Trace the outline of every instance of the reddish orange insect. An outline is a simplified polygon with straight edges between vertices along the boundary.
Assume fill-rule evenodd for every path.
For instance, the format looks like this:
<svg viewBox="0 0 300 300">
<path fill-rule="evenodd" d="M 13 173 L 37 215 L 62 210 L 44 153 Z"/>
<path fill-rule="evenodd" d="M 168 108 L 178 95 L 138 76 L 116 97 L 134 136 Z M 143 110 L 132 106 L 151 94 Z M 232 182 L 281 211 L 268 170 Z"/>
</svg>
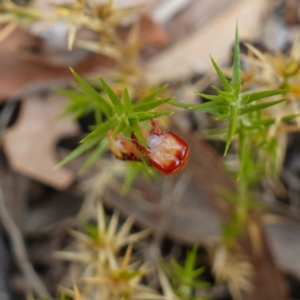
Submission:
<svg viewBox="0 0 300 300">
<path fill-rule="evenodd" d="M 148 149 L 141 144 L 133 132 L 132 131 L 131 137 L 133 144 L 122 135 L 118 135 L 113 138 L 109 138 L 110 149 L 116 157 L 125 160 L 131 160 L 142 161 L 136 149 L 136 148 L 146 157 L 148 164 L 156 169 L 163 174 L 170 175 L 180 171 L 185 167 L 188 161 L 189 153 L 189 147 L 186 142 L 174 133 L 161 131 L 156 120 L 151 120 L 151 125 L 150 136 L 145 136 L 147 141 Z"/>
<path fill-rule="evenodd" d="M 109 143 L 109 146 L 112 153 L 115 157 L 120 159 L 122 160 L 141 161 L 141 159 L 136 148 L 132 142 L 122 134 L 119 134 L 113 137 L 110 136 L 113 132 L 113 130 L 109 130 L 107 134 Z"/>
</svg>

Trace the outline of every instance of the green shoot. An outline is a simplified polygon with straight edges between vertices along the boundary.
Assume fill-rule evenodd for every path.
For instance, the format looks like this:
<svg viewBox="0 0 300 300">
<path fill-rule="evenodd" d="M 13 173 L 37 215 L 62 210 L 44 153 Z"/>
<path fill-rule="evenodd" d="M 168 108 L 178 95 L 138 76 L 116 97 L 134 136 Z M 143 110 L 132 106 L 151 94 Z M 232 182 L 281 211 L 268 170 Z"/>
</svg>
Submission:
<svg viewBox="0 0 300 300">
<path fill-rule="evenodd" d="M 170 264 L 164 263 L 166 262 L 161 262 L 162 267 L 163 267 L 170 277 L 172 286 L 175 293 L 180 299 L 185 300 L 191 300 L 198 299 L 193 295 L 193 291 L 197 288 L 202 288 L 208 286 L 208 283 L 202 281 L 200 278 L 204 271 L 204 267 L 196 268 L 197 260 L 198 248 L 195 244 L 191 251 L 187 253 L 186 259 L 184 264 L 182 267 L 176 260 L 172 259 Z"/>
<path fill-rule="evenodd" d="M 250 114 L 280 103 L 287 99 L 276 100 L 267 102 L 262 102 L 251 105 L 255 101 L 263 100 L 265 98 L 282 94 L 286 94 L 289 90 L 285 89 L 281 90 L 274 90 L 251 93 L 241 93 L 241 82 L 240 51 L 238 35 L 238 28 L 236 28 L 234 51 L 234 57 L 232 79 L 232 83 L 230 83 L 216 62 L 211 58 L 213 66 L 217 74 L 224 89 L 224 91 L 214 87 L 214 88 L 218 95 L 210 95 L 199 93 L 200 96 L 209 101 L 202 104 L 196 105 L 183 104 L 170 102 L 173 105 L 188 109 L 198 110 L 215 115 L 217 120 L 226 118 L 228 122 L 226 138 L 226 144 L 224 154 L 225 156 L 228 151 L 235 133 L 236 135 L 240 131 L 241 123 L 247 119 L 247 124 L 254 121 Z M 260 120 L 262 126 L 264 121 L 265 120 Z M 257 120 L 255 120 L 256 124 L 257 127 Z"/>
<path fill-rule="evenodd" d="M 127 89 L 125 88 L 123 92 L 123 100 L 118 96 L 104 79 L 100 77 L 100 82 L 104 91 L 98 92 L 82 78 L 72 69 L 71 70 L 79 86 L 77 91 L 63 90 L 64 89 L 57 90 L 58 93 L 71 99 L 62 115 L 71 114 L 77 119 L 89 113 L 94 113 L 95 117 L 96 123 L 91 132 L 85 136 L 80 145 L 62 160 L 56 167 L 61 167 L 80 155 L 87 151 L 95 148 L 86 162 L 81 169 L 82 172 L 86 171 L 108 148 L 107 138 L 116 136 L 121 133 L 129 138 L 132 131 L 137 137 L 142 144 L 147 147 L 146 141 L 142 132 L 140 122 L 146 121 L 163 116 L 171 115 L 173 111 L 153 111 L 173 98 L 165 98 L 161 99 L 157 98 L 158 93 L 162 91 L 165 87 L 161 87 L 155 90 L 147 96 L 133 104 Z M 109 130 L 113 130 L 112 134 L 108 135 Z M 131 174 L 135 174 L 135 167 Z M 147 169 L 149 167 L 143 166 Z"/>
</svg>

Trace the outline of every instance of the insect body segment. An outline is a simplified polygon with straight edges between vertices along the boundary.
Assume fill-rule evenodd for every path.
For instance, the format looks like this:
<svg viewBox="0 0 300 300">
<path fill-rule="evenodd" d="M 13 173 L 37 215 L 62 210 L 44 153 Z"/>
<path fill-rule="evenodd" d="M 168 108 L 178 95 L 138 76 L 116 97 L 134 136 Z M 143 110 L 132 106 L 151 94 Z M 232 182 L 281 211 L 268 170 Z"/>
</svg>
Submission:
<svg viewBox="0 0 300 300">
<path fill-rule="evenodd" d="M 113 137 L 111 137 L 113 130 L 109 130 L 107 134 L 109 143 L 109 146 L 112 153 L 115 157 L 123 160 L 140 161 L 141 161 L 141 159 L 136 148 L 132 142 L 122 134 L 119 134 Z"/>
<path fill-rule="evenodd" d="M 162 132 L 157 123 L 156 120 L 151 120 L 151 127 L 150 136 L 147 141 L 148 149 L 141 145 L 134 133 L 131 134 L 132 141 L 136 146 L 139 151 L 146 156 L 149 164 L 155 168 L 160 172 L 166 175 L 170 175 L 182 170 L 186 165 L 188 160 L 189 154 L 189 146 L 185 141 L 175 134 L 170 132 Z"/>
</svg>

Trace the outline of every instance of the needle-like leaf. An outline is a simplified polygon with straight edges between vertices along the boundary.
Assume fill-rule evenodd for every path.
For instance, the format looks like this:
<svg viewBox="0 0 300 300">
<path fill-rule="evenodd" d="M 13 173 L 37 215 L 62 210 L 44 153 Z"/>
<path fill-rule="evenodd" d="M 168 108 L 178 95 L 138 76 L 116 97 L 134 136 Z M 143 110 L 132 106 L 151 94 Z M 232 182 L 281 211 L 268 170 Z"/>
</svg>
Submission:
<svg viewBox="0 0 300 300">
<path fill-rule="evenodd" d="M 92 139 L 91 139 L 80 145 L 69 154 L 61 161 L 55 166 L 55 169 L 59 168 L 68 163 L 69 162 L 82 154 L 97 144 L 101 138 L 97 137 L 96 137 Z"/>
<path fill-rule="evenodd" d="M 123 195 L 127 193 L 131 187 L 138 174 L 141 173 L 143 174 L 146 180 L 150 180 L 154 176 L 156 175 L 154 169 L 148 166 L 146 161 L 142 161 L 145 163 L 135 162 L 128 162 L 128 168 L 126 168 L 126 174 L 124 177 L 124 182 L 121 190 L 121 194 L 123 194 Z"/>
<path fill-rule="evenodd" d="M 83 79 L 72 69 L 71 70 L 71 71 L 74 76 L 82 89 L 86 95 L 86 96 L 90 97 L 91 100 L 96 102 L 106 115 L 109 117 L 112 115 L 112 109 L 111 107 L 101 95 L 93 88 Z M 76 100 L 75 92 L 68 92 L 65 90 L 59 90 L 62 91 L 60 92 L 65 94 L 65 96 L 69 97 L 72 99 Z"/>
<path fill-rule="evenodd" d="M 232 92 L 223 91 L 216 87 L 217 86 L 212 85 L 211 87 L 216 91 L 218 95 L 219 95 L 227 102 L 233 102 L 235 98 Z"/>
<path fill-rule="evenodd" d="M 216 129 L 205 132 L 204 135 L 207 136 L 222 135 L 226 134 L 227 133 L 227 129 L 225 128 L 221 128 L 223 129 Z"/>
<path fill-rule="evenodd" d="M 281 99 L 279 100 L 271 101 L 263 103 L 261 103 L 253 105 L 246 107 L 240 109 L 239 114 L 241 115 L 243 114 L 252 112 L 260 110 L 268 107 L 273 106 L 282 102 L 286 101 L 288 99 Z"/>
<path fill-rule="evenodd" d="M 124 107 L 121 101 L 111 88 L 104 80 L 104 79 L 100 77 L 100 80 L 102 84 L 102 86 L 105 91 L 111 100 L 113 105 L 114 105 L 116 111 L 118 115 L 121 115 L 124 111 Z"/>
<path fill-rule="evenodd" d="M 223 97 L 222 97 L 219 95 L 211 95 L 200 93 L 198 93 L 198 95 L 205 99 L 216 101 L 222 101 L 220 102 L 224 101 Z"/>
<path fill-rule="evenodd" d="M 170 105 L 182 108 L 188 109 L 192 109 L 195 105 L 196 104 L 191 104 L 176 102 L 170 101 L 172 102 L 169 102 Z"/>
<path fill-rule="evenodd" d="M 158 100 L 151 101 L 149 102 L 137 103 L 137 104 L 133 106 L 133 111 L 137 112 L 141 111 L 145 112 L 152 109 L 156 108 L 168 102 L 174 98 L 172 97 L 168 98 L 166 98 Z"/>
<path fill-rule="evenodd" d="M 106 132 L 115 127 L 117 121 L 115 118 L 111 118 L 111 119 L 97 127 L 82 140 L 82 142 L 86 142 L 86 141 L 91 139 L 97 136 L 102 136 L 107 133 Z"/>
<path fill-rule="evenodd" d="M 288 115 L 281 118 L 283 119 L 280 119 L 284 122 L 287 122 L 292 120 L 295 119 L 295 118 L 300 116 L 300 114 L 290 114 L 292 115 Z"/>
<path fill-rule="evenodd" d="M 144 121 L 153 119 L 161 117 L 162 116 L 171 115 L 174 113 L 171 111 L 160 111 L 156 112 L 137 112 L 136 115 L 138 117 L 139 121 Z"/>
<path fill-rule="evenodd" d="M 290 92 L 291 91 L 287 89 L 283 89 L 281 90 L 277 90 L 263 91 L 249 94 L 245 94 L 242 96 L 242 100 L 241 103 L 244 104 L 248 104 L 254 101 L 260 100 L 266 98 L 273 96 Z"/>
<path fill-rule="evenodd" d="M 235 99 L 237 101 L 239 93 L 240 93 L 241 77 L 240 57 L 240 50 L 238 32 L 238 26 L 236 26 L 235 40 L 234 49 L 234 55 L 233 70 L 232 83 L 232 87 L 234 91 Z"/>
<path fill-rule="evenodd" d="M 123 96 L 124 100 L 124 108 L 126 113 L 134 111 L 132 109 L 132 107 L 130 98 L 127 88 L 124 88 Z"/>
<path fill-rule="evenodd" d="M 81 173 L 87 172 L 85 171 L 94 164 L 105 151 L 107 151 L 108 147 L 108 140 L 105 138 L 99 143 L 97 147 L 82 166 L 79 171 Z"/>
<path fill-rule="evenodd" d="M 159 93 L 167 88 L 167 85 L 166 85 L 159 87 L 155 89 L 150 93 L 139 101 L 139 103 L 149 102 L 155 99 L 155 98 Z"/>
<path fill-rule="evenodd" d="M 131 129 L 134 133 L 139 141 L 144 147 L 148 148 L 148 146 L 144 137 L 141 130 L 139 125 L 138 122 L 132 122 L 134 123 L 130 125 Z"/>
<path fill-rule="evenodd" d="M 111 136 L 113 137 L 120 133 L 121 132 L 128 126 L 125 121 L 124 119 L 122 120 L 121 120 L 115 128 Z"/>
<path fill-rule="evenodd" d="M 233 92 L 233 89 L 224 74 L 216 63 L 211 56 L 211 61 L 216 71 L 221 82 L 223 87 L 226 92 Z"/>
<path fill-rule="evenodd" d="M 189 108 L 189 109 L 194 110 L 201 110 L 201 111 L 210 113 L 215 114 L 222 114 L 227 113 L 229 109 L 229 105 L 215 101 L 211 101 L 196 105 L 195 105 Z"/>
</svg>

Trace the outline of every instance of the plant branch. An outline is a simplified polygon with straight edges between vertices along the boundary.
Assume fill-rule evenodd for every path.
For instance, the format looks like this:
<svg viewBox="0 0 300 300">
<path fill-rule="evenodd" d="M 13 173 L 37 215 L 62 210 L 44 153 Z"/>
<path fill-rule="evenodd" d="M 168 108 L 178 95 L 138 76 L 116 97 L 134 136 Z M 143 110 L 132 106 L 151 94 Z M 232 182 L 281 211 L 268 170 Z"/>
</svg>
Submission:
<svg viewBox="0 0 300 300">
<path fill-rule="evenodd" d="M 5 202 L 2 186 L 0 184 L 0 213 L 1 221 L 6 231 L 9 235 L 13 249 L 14 255 L 26 279 L 31 287 L 37 295 L 43 295 L 49 298 L 47 299 L 52 299 L 50 294 L 37 274 L 33 268 L 29 260 L 28 256 L 21 233 L 9 214 L 6 207 Z"/>
</svg>

